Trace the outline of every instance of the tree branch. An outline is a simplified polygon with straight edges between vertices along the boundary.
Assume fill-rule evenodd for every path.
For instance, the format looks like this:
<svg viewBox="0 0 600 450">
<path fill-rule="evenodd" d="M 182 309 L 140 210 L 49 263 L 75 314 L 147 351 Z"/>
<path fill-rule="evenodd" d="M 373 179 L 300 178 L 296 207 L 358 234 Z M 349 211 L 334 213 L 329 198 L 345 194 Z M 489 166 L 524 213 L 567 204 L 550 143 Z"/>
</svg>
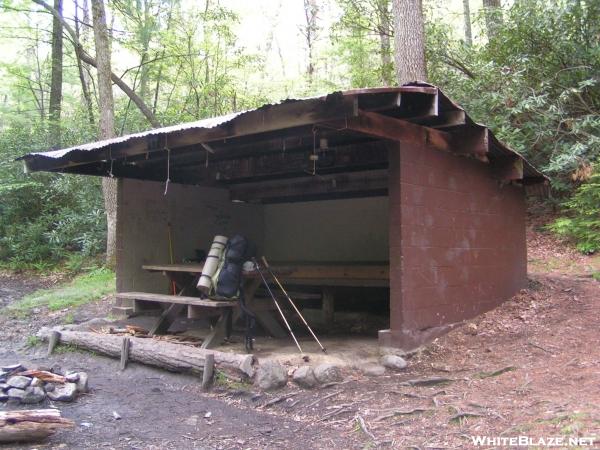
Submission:
<svg viewBox="0 0 600 450">
<path fill-rule="evenodd" d="M 69 34 L 74 46 L 75 52 L 82 61 L 92 66 L 97 68 L 97 60 L 86 52 L 73 29 L 68 22 L 64 20 L 60 14 L 51 6 L 42 0 L 33 0 L 31 1 L 41 6 L 47 10 L 62 23 L 65 31 Z M 118 86 L 136 105 L 152 126 L 156 128 L 161 126 L 156 117 L 145 103 L 143 99 L 120 78 L 113 72 L 111 72 L 111 81 Z"/>
</svg>

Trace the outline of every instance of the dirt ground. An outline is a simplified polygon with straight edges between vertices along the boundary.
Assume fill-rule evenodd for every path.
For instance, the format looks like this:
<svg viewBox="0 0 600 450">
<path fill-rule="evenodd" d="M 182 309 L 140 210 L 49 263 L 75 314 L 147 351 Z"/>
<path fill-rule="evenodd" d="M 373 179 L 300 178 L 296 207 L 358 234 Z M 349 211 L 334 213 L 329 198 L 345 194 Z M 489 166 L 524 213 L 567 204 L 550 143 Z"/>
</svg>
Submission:
<svg viewBox="0 0 600 450">
<path fill-rule="evenodd" d="M 60 323 L 67 310 L 50 315 L 41 310 L 28 319 L 14 321 L 0 316 L 0 363 L 24 362 L 33 365 L 58 365 L 65 369 L 83 369 L 91 373 L 91 392 L 71 404 L 55 404 L 77 424 L 74 430 L 60 432 L 44 444 L 18 447 L 45 449 L 63 448 L 168 449 L 252 449 L 475 448 L 471 436 L 548 438 L 595 437 L 593 448 L 600 448 L 600 284 L 590 274 L 600 269 L 600 258 L 583 256 L 532 227 L 528 230 L 530 286 L 501 306 L 451 332 L 410 358 L 408 370 L 371 378 L 352 368 L 345 368 L 346 382 L 316 390 L 301 390 L 292 385 L 276 393 L 260 394 L 250 385 L 220 383 L 209 393 L 201 393 L 198 379 L 134 365 L 121 374 L 117 361 L 82 352 L 64 351 L 46 359 L 43 347 L 25 348 L 24 343 L 40 326 Z M 43 285 L 46 281 L 0 273 L 0 307 Z M 76 309 L 76 322 L 107 313 L 108 300 Z M 407 381 L 437 379 L 438 385 L 414 386 Z M 268 402 L 278 398 L 282 401 L 267 406 Z M 489 444 L 478 448 L 500 448 Z M 122 417 L 115 421 L 113 410 Z"/>
</svg>

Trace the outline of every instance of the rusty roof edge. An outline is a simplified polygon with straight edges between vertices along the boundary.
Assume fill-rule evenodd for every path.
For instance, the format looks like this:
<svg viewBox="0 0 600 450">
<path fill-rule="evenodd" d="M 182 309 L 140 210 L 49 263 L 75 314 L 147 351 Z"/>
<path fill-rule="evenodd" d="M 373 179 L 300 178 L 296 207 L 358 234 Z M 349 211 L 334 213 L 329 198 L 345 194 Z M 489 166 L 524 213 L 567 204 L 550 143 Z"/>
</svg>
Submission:
<svg viewBox="0 0 600 450">
<path fill-rule="evenodd" d="M 521 158 L 527 169 L 524 173 L 524 178 L 540 179 L 546 181 L 550 179 L 539 171 L 518 152 L 499 141 L 489 127 L 475 122 L 462 107 L 447 96 L 436 86 L 423 81 L 415 81 L 396 87 L 389 87 L 358 89 L 354 89 L 309 97 L 304 98 L 286 99 L 273 103 L 266 104 L 256 108 L 186 123 L 158 128 L 136 133 L 74 146 L 58 150 L 32 152 L 19 157 L 15 161 L 28 161 L 40 158 L 60 160 L 74 153 L 87 152 L 94 154 L 98 153 L 113 145 L 144 139 L 150 136 L 167 136 L 172 133 L 183 132 L 190 130 L 212 129 L 228 125 L 240 117 L 283 104 L 296 103 L 312 100 L 321 100 L 326 101 L 332 97 L 341 95 L 346 96 L 356 96 L 390 92 L 407 93 L 418 93 L 436 95 L 448 102 L 453 108 L 465 112 L 465 126 L 472 126 L 483 127 L 489 130 L 490 140 L 490 145 Z"/>
<path fill-rule="evenodd" d="M 490 145 L 500 149 L 521 159 L 528 170 L 529 176 L 525 177 L 525 170 L 524 173 L 524 178 L 538 178 L 542 179 L 549 182 L 550 178 L 535 168 L 522 154 L 505 144 L 497 138 L 492 130 L 487 126 L 474 121 L 460 105 L 447 96 L 437 86 L 438 95 L 442 97 L 458 110 L 464 111 L 465 117 L 465 125 L 480 127 L 487 129 L 490 140 Z M 415 82 L 414 85 L 423 85 L 434 86 L 424 82 Z"/>
</svg>

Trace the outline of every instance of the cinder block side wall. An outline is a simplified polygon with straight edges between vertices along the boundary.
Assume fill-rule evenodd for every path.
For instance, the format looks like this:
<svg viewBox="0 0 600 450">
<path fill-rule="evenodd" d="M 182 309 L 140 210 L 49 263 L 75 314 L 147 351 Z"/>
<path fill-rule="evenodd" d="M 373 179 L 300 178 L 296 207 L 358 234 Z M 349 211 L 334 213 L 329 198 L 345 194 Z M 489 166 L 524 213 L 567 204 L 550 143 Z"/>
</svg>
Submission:
<svg viewBox="0 0 600 450">
<path fill-rule="evenodd" d="M 391 317 L 391 330 L 423 330 L 458 322 L 475 316 L 500 304 L 526 285 L 525 197 L 523 189 L 517 186 L 501 185 L 492 176 L 489 165 L 477 161 L 430 149 L 402 145 L 398 154 L 391 158 L 390 179 L 390 244 L 392 304 Z"/>
<path fill-rule="evenodd" d="M 194 257 L 194 249 L 208 249 L 215 234 L 231 235 L 235 233 L 243 234 L 256 243 L 261 248 L 263 244 L 263 217 L 262 206 L 230 203 L 228 190 L 175 184 L 170 184 L 167 196 L 164 195 L 164 183 L 124 179 L 120 180 L 117 234 L 117 292 L 142 291 L 160 293 L 168 293 L 168 280 L 159 273 L 150 273 L 142 269 L 143 264 L 164 264 L 169 262 L 168 222 L 170 223 L 175 262 L 180 262 L 185 258 Z"/>
<path fill-rule="evenodd" d="M 313 261 L 317 262 L 334 261 L 387 261 L 389 256 L 388 245 L 388 197 L 364 198 L 306 202 L 265 205 L 265 255 L 274 261 Z"/>
</svg>

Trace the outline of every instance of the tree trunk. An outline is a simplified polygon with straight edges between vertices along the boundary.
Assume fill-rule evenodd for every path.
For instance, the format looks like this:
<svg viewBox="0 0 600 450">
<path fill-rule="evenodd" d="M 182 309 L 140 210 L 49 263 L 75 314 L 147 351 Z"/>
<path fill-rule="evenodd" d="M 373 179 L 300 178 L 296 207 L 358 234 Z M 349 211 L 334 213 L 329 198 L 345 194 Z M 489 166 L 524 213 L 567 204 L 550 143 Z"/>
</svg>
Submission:
<svg viewBox="0 0 600 450">
<path fill-rule="evenodd" d="M 467 45 L 471 46 L 473 41 L 472 36 L 472 30 L 470 12 L 470 5 L 469 0 L 463 0 L 463 11 L 464 23 L 465 41 Z"/>
<path fill-rule="evenodd" d="M 393 34 L 390 26 L 389 5 L 389 0 L 378 0 L 377 4 L 378 26 L 379 41 L 380 45 L 381 71 L 381 81 L 384 86 L 388 86 L 392 83 L 391 68 L 393 67 L 391 59 L 391 51 L 390 36 Z"/>
<path fill-rule="evenodd" d="M 501 0 L 483 0 L 484 15 L 486 24 L 488 39 L 493 39 L 496 35 L 499 28 L 503 22 Z"/>
<path fill-rule="evenodd" d="M 27 442 L 40 441 L 47 438 L 61 428 L 71 427 L 75 424 L 70 420 L 61 417 L 61 412 L 57 409 L 42 409 L 38 410 L 26 410 L 4 411 L 0 412 L 0 444 L 4 443 Z"/>
<path fill-rule="evenodd" d="M 60 119 L 61 115 L 62 90 L 63 68 L 63 46 L 62 23 L 58 18 L 53 17 L 52 45 L 51 48 L 51 80 L 50 89 L 49 110 L 50 126 L 51 144 L 56 147 L 60 147 L 61 143 Z M 54 0 L 54 7 L 62 17 L 63 4 L 62 0 Z"/>
<path fill-rule="evenodd" d="M 246 355 L 203 349 L 185 345 L 166 342 L 148 338 L 129 337 L 130 343 L 129 360 L 138 362 L 176 372 L 182 372 L 203 373 L 206 355 L 213 354 L 217 366 L 235 371 L 237 375 L 244 374 L 252 378 L 254 371 L 254 359 L 252 355 Z M 81 331 L 74 331 L 64 330 L 59 327 L 52 329 L 44 327 L 36 334 L 42 339 L 47 340 L 53 330 L 58 330 L 60 334 L 60 343 L 73 345 L 116 358 L 120 358 L 123 336 Z"/>
<path fill-rule="evenodd" d="M 319 7 L 316 0 L 304 0 L 304 9 L 306 24 L 304 34 L 307 46 L 307 67 L 306 71 L 309 85 L 312 85 L 315 70 L 314 59 L 314 47 L 317 36 L 318 27 L 317 24 L 317 18 Z"/>
<path fill-rule="evenodd" d="M 107 31 L 105 10 L 103 0 L 91 0 L 97 68 L 99 113 L 99 136 L 102 140 L 114 137 L 114 102 L 112 90 L 109 40 Z M 108 266 L 113 268 L 116 264 L 116 232 L 117 180 L 111 177 L 104 177 L 102 183 L 105 209 L 107 220 L 107 237 L 106 260 Z"/>
<path fill-rule="evenodd" d="M 425 60 L 424 25 L 421 0 L 393 0 L 394 26 L 395 59 L 397 80 L 400 85 L 418 80 L 427 80 L 427 74 Z"/>
<path fill-rule="evenodd" d="M 80 52 L 75 48 L 75 54 L 80 82 L 81 83 L 83 99 L 85 102 L 89 121 L 91 125 L 95 124 L 93 105 L 90 89 L 89 75 L 80 56 Z M 79 7 L 78 0 L 75 0 L 75 12 L 74 16 L 75 26 L 75 32 L 77 39 L 82 40 L 80 29 L 80 22 L 78 12 Z M 87 26 L 89 19 L 87 15 L 87 0 L 83 0 L 83 10 L 84 14 L 83 19 L 83 24 Z"/>
</svg>

